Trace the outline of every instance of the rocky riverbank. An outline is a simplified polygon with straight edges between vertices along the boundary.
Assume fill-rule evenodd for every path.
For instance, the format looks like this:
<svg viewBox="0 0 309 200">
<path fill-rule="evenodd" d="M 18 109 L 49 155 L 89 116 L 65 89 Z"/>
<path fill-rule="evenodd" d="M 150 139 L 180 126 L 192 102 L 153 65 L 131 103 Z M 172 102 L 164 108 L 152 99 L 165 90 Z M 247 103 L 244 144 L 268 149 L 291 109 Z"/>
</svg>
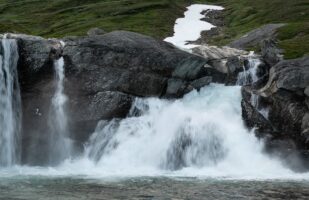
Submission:
<svg viewBox="0 0 309 200">
<path fill-rule="evenodd" d="M 242 87 L 242 99 L 243 118 L 246 125 L 249 129 L 254 128 L 256 135 L 266 141 L 266 150 L 274 154 L 283 158 L 290 166 L 299 170 L 304 170 L 308 168 L 309 164 L 308 160 L 309 156 L 308 118 L 309 100 L 308 101 L 309 89 L 309 57 L 307 56 L 301 58 L 290 60 L 284 60 L 284 51 L 279 48 L 277 42 L 277 32 L 279 28 L 285 26 L 285 24 L 267 24 L 249 32 L 242 37 L 230 43 L 227 48 L 231 47 L 237 49 L 255 49 L 260 56 L 260 63 L 255 70 L 257 80 L 253 81 L 252 80 Z M 193 43 L 200 44 L 204 45 L 214 37 L 221 35 L 224 28 L 224 11 L 204 11 L 205 19 L 217 26 L 208 31 L 203 32 L 200 39 Z M 229 52 L 225 48 L 224 52 Z M 238 59 L 234 58 L 234 63 Z"/>
</svg>

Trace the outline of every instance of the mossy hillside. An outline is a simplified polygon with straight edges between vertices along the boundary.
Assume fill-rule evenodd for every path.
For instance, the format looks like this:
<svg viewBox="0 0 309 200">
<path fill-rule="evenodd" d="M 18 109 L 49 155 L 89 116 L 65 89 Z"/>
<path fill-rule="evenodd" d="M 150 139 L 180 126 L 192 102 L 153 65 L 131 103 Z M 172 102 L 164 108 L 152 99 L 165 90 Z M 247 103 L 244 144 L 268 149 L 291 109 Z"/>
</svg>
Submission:
<svg viewBox="0 0 309 200">
<path fill-rule="evenodd" d="M 268 23 L 286 23 L 287 25 L 279 30 L 278 35 L 280 47 L 284 49 L 286 58 L 292 58 L 301 56 L 309 52 L 308 28 L 309 18 L 309 2 L 306 0 L 296 0 L 292 1 L 280 0 L 174 0 L 0 0 L 0 32 L 17 32 L 43 36 L 46 37 L 62 37 L 72 35 L 85 35 L 88 29 L 92 27 L 98 27 L 107 31 L 118 30 L 126 30 L 138 32 L 162 39 L 172 34 L 174 22 L 178 17 L 182 16 L 186 6 L 192 3 L 208 3 L 225 6 L 225 23 L 224 34 L 213 39 L 212 44 L 224 45 L 252 30 Z"/>
<path fill-rule="evenodd" d="M 308 0 L 292 0 L 294 1 L 279 0 L 208 0 L 211 2 L 223 5 L 225 8 L 225 20 L 226 26 L 224 29 L 224 34 L 213 39 L 212 43 L 217 44 L 224 45 L 242 36 L 248 32 L 265 24 L 272 23 L 283 23 L 287 24 L 278 31 L 279 46 L 285 51 L 285 58 L 295 58 L 309 53 L 309 4 Z"/>
<path fill-rule="evenodd" d="M 172 33 L 172 28 L 176 18 L 182 15 L 188 2 L 184 0 L 178 0 L 174 1 L 170 0 L 26 0 L 10 1 L 0 0 L 0 32 L 19 32 L 47 37 L 60 37 L 72 35 L 84 35 L 90 27 L 99 27 L 107 31 L 118 30 L 128 30 L 142 33 L 159 38 L 163 38 Z"/>
</svg>

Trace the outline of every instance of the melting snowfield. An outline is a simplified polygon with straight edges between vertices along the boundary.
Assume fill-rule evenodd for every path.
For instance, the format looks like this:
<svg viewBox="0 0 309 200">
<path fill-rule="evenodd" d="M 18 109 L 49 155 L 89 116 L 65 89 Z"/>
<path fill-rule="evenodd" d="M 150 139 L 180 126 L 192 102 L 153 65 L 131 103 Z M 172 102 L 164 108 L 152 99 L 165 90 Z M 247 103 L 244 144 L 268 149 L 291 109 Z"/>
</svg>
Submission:
<svg viewBox="0 0 309 200">
<path fill-rule="evenodd" d="M 195 47 L 199 45 L 188 44 L 187 45 L 188 41 L 194 41 L 200 38 L 202 30 L 203 31 L 209 30 L 214 27 L 216 27 L 215 26 L 207 22 L 200 20 L 205 16 L 201 14 L 201 13 L 206 10 L 223 10 L 224 8 L 220 6 L 216 6 L 199 4 L 194 4 L 188 7 L 187 6 L 187 10 L 184 14 L 184 17 L 176 20 L 174 28 L 174 35 L 171 37 L 166 38 L 165 41 L 169 42 L 180 48 L 189 49 Z"/>
</svg>

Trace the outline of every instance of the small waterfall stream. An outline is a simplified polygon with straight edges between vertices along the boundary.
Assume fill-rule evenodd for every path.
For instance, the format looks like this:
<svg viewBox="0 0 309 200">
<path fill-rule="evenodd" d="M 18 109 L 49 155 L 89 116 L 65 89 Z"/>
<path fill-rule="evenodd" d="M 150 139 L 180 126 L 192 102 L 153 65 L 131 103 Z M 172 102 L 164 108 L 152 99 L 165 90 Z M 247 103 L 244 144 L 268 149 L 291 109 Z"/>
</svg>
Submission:
<svg viewBox="0 0 309 200">
<path fill-rule="evenodd" d="M 66 104 L 68 99 L 64 92 L 64 77 L 65 79 L 64 70 L 64 61 L 63 57 L 58 58 L 60 59 L 54 61 L 54 65 L 56 81 L 57 82 L 56 89 L 55 93 L 52 99 L 52 103 L 51 108 L 49 119 L 50 134 L 49 145 L 49 159 L 51 165 L 58 164 L 67 158 L 71 155 L 71 141 L 68 137 L 69 130 L 68 127 L 68 121 L 66 113 Z"/>
<path fill-rule="evenodd" d="M 17 45 L 15 40 L 4 37 L 1 39 L 0 54 L 0 166 L 10 166 L 18 163 L 20 158 L 20 146 L 21 112 L 21 103 L 19 87 L 18 78 L 17 68 L 18 56 L 18 50 Z"/>
<path fill-rule="evenodd" d="M 237 85 L 248 85 L 256 82 L 257 81 L 258 81 L 257 71 L 259 66 L 261 63 L 260 59 L 253 56 L 254 55 L 249 55 L 248 58 L 248 62 L 247 66 L 243 66 L 244 70 L 238 74 Z"/>
<path fill-rule="evenodd" d="M 262 63 L 260 59 L 252 52 L 248 55 L 248 63 L 246 67 L 244 64 L 243 68 L 244 70 L 238 74 L 237 85 L 241 85 L 242 86 L 247 85 L 251 85 L 255 83 L 259 80 L 258 73 L 259 68 Z M 257 111 L 267 119 L 269 111 L 267 107 L 263 107 L 259 104 L 260 98 L 259 100 L 260 96 L 259 95 L 252 93 L 251 92 L 251 97 L 250 101 L 251 105 L 257 109 Z"/>
</svg>

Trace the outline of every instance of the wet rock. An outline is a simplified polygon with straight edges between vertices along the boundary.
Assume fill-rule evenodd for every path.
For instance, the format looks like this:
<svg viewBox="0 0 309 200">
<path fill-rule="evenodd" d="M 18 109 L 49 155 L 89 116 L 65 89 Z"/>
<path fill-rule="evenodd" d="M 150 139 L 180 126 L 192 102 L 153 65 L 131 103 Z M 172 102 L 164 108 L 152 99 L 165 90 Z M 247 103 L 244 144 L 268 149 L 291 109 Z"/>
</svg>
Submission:
<svg viewBox="0 0 309 200">
<path fill-rule="evenodd" d="M 238 79 L 238 74 L 244 70 L 244 61 L 246 61 L 246 60 L 241 58 L 238 56 L 235 56 L 227 58 L 226 66 L 228 71 L 228 83 L 232 84 L 236 84 L 236 83 Z"/>
<path fill-rule="evenodd" d="M 207 76 L 193 81 L 190 83 L 190 86 L 193 86 L 191 87 L 197 90 L 201 89 L 203 87 L 208 85 L 213 81 L 211 76 Z"/>
<path fill-rule="evenodd" d="M 260 138 L 268 137 L 269 135 L 274 133 L 273 127 L 272 126 L 269 121 L 254 108 L 251 104 L 251 103 L 243 99 L 241 103 L 242 109 L 242 116 L 244 120 L 246 126 L 251 129 L 255 128 L 255 134 Z"/>
<path fill-rule="evenodd" d="M 244 66 L 243 60 L 242 62 L 238 56 L 231 56 L 233 57 L 228 57 L 227 60 L 227 67 L 229 71 L 229 73 L 233 74 L 233 73 L 237 72 L 237 73 L 241 70 L 243 70 L 243 64 Z"/>
<path fill-rule="evenodd" d="M 77 141 L 82 145 L 82 142 L 86 141 L 93 132 L 96 125 L 100 120 L 108 120 L 114 118 L 123 118 L 127 116 L 131 107 L 132 103 L 135 97 L 127 94 L 115 91 L 103 91 L 98 93 L 81 96 L 75 96 L 70 98 L 68 110 L 69 120 L 72 134 L 71 138 Z"/>
<path fill-rule="evenodd" d="M 165 97 L 172 98 L 177 98 L 182 97 L 185 93 L 185 91 L 187 87 L 187 82 L 184 81 L 180 79 L 175 79 L 173 78 L 168 80 L 167 89 L 165 95 Z"/>
<path fill-rule="evenodd" d="M 309 109 L 309 98 L 307 96 L 305 99 L 305 103 L 308 109 Z"/>
<path fill-rule="evenodd" d="M 241 89 L 241 91 L 242 97 L 245 101 L 250 102 L 251 97 L 253 92 L 253 90 L 251 86 L 243 86 Z"/>
<path fill-rule="evenodd" d="M 302 135 L 305 139 L 305 143 L 309 143 L 309 113 L 307 112 L 304 116 L 302 120 L 302 126 L 301 124 L 302 133 L 301 133 Z"/>
<path fill-rule="evenodd" d="M 200 61 L 195 61 L 187 60 L 181 65 L 179 65 L 174 71 L 173 70 L 172 77 L 177 78 L 188 81 L 193 80 L 200 78 L 206 74 L 209 73 L 219 73 L 218 71 L 213 68 L 214 67 L 207 65 L 205 62 L 202 66 L 199 62 Z"/>
<path fill-rule="evenodd" d="M 276 92 L 280 89 L 286 90 L 297 93 L 299 95 L 304 95 L 304 90 L 309 84 L 309 56 L 301 58 L 290 60 L 285 60 L 280 62 L 271 68 L 270 70 L 268 83 L 260 91 L 263 95 L 268 96 Z"/>
<path fill-rule="evenodd" d="M 268 83 L 261 89 L 256 88 L 254 84 L 249 86 L 242 87 L 242 94 L 243 98 L 242 103 L 242 113 L 244 121 L 247 127 L 251 128 L 255 128 L 255 132 L 257 136 L 263 138 L 266 144 L 266 151 L 279 157 L 289 166 L 293 169 L 299 171 L 304 171 L 308 169 L 307 154 L 302 152 L 307 152 L 309 148 L 308 141 L 308 129 L 309 124 L 307 115 L 308 111 L 308 107 L 306 103 L 307 98 L 304 93 L 307 84 L 306 79 L 307 58 L 301 58 L 301 59 L 282 61 L 270 69 L 270 77 Z M 264 108 L 268 108 L 268 118 L 263 118 L 257 111 Z M 254 95 L 258 97 L 257 104 L 252 105 L 252 99 Z"/>
<path fill-rule="evenodd" d="M 304 91 L 304 93 L 308 98 L 309 96 L 309 86 L 307 86 Z"/>
</svg>

